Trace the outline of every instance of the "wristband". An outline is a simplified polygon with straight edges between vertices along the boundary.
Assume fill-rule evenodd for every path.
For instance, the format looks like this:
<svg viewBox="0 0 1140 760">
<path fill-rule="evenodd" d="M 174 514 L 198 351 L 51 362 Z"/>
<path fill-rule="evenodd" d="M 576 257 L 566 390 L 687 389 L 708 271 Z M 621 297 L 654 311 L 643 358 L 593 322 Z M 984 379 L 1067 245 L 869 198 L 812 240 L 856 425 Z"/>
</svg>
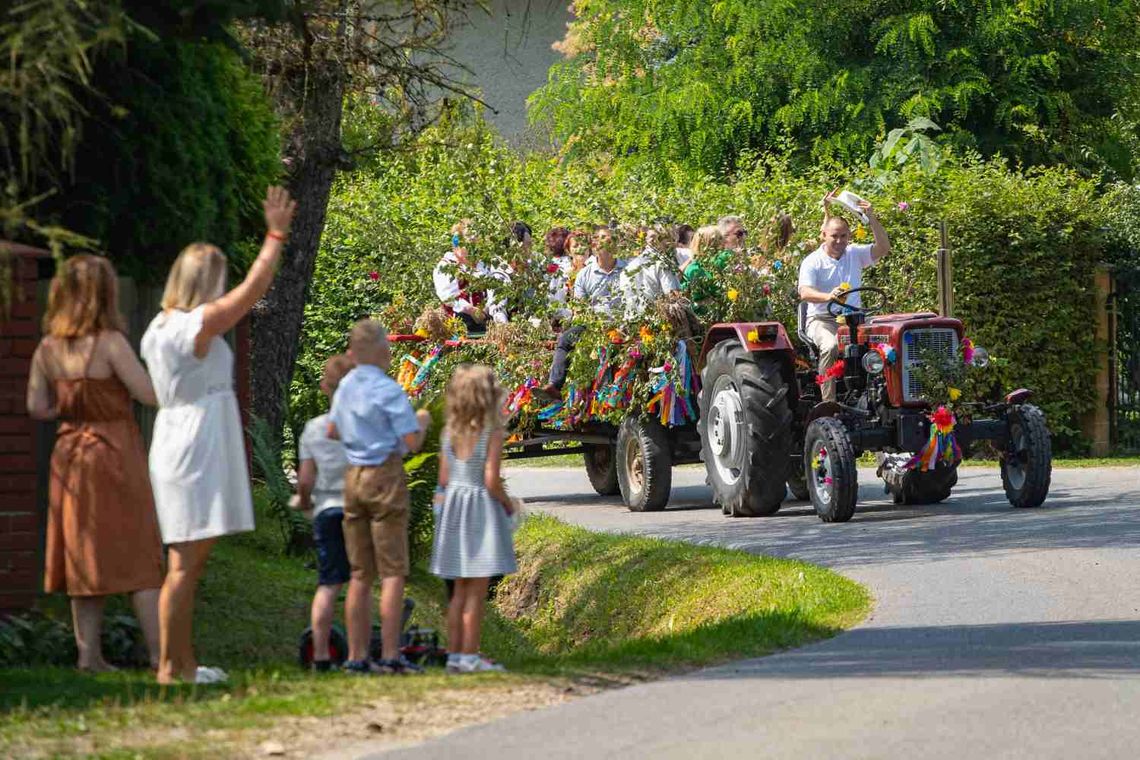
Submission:
<svg viewBox="0 0 1140 760">
<path fill-rule="evenodd" d="M 282 242 L 286 242 L 288 238 L 284 233 L 279 232 L 272 230 L 268 230 L 266 233 L 266 237 Z"/>
</svg>

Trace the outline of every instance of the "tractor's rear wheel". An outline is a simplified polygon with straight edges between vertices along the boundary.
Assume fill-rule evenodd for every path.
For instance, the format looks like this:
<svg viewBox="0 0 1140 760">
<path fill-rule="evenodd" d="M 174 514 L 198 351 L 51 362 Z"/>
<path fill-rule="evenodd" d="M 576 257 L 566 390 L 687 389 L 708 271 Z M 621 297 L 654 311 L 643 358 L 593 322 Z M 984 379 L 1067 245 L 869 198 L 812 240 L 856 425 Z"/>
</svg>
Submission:
<svg viewBox="0 0 1140 760">
<path fill-rule="evenodd" d="M 646 417 L 638 418 L 630 417 L 625 420 L 619 429 L 616 447 L 617 460 L 616 464 L 618 480 L 623 501 L 631 511 L 659 511 L 664 509 L 670 497 L 672 457 L 668 431 L 655 419 Z"/>
<path fill-rule="evenodd" d="M 616 464 L 615 447 L 611 444 L 587 444 L 583 453 L 585 468 L 592 487 L 599 495 L 610 496 L 620 493 Z"/>
<path fill-rule="evenodd" d="M 856 456 L 846 428 L 839 419 L 827 417 L 821 417 L 811 422 L 805 434 L 805 474 L 812 503 L 819 518 L 825 522 L 847 522 L 853 515 L 857 504 L 858 490 Z"/>
<path fill-rule="evenodd" d="M 776 513 L 786 493 L 787 465 L 791 450 L 792 413 L 787 402 L 788 390 L 777 357 L 747 352 L 737 340 L 727 340 L 718 344 L 709 352 L 702 376 L 702 389 L 699 400 L 701 417 L 698 427 L 701 439 L 701 454 L 715 498 L 724 513 L 733 516 L 762 516 Z"/>
<path fill-rule="evenodd" d="M 1049 490 L 1051 479 L 1051 438 L 1043 412 L 1035 406 L 1028 404 L 1012 406 L 1007 412 L 1009 439 L 1006 449 L 1001 456 L 1001 474 L 1004 491 L 1011 505 L 1020 508 L 1038 507 L 1045 499 Z"/>
</svg>

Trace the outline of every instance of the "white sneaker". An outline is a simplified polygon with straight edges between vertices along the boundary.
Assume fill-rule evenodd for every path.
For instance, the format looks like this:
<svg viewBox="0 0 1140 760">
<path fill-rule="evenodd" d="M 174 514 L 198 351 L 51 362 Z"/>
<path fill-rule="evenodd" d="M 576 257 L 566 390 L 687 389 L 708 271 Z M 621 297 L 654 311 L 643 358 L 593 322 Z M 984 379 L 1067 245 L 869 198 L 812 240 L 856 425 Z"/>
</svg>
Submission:
<svg viewBox="0 0 1140 760">
<path fill-rule="evenodd" d="M 505 672 L 505 667 L 481 656 L 476 656 L 471 658 L 465 658 L 460 661 L 457 672 L 463 673 L 482 672 Z"/>
<path fill-rule="evenodd" d="M 199 666 L 196 671 L 194 683 L 204 685 L 224 683 L 228 680 L 228 676 L 225 671 L 219 668 Z"/>
</svg>

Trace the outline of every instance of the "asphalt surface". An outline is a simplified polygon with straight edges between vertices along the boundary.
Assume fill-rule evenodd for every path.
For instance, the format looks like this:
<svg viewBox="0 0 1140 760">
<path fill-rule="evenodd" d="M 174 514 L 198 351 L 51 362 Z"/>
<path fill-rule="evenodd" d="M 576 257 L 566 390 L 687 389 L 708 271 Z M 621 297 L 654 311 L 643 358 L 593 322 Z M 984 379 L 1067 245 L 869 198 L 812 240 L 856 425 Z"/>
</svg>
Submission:
<svg viewBox="0 0 1140 760">
<path fill-rule="evenodd" d="M 660 513 L 634 514 L 613 499 L 597 498 L 580 470 L 518 469 L 509 474 L 512 490 L 528 499 L 529 507 L 590 528 L 674 538 L 802 559 L 830 567 L 869 586 L 876 607 L 865 623 L 833 639 L 796 650 L 587 697 L 557 708 L 521 713 L 493 723 L 463 729 L 423 745 L 385 754 L 397 758 L 718 758 L 738 756 L 788 758 L 1140 758 L 1140 467 L 1055 470 L 1050 498 L 1037 510 L 1014 510 L 1006 503 L 997 470 L 965 469 L 950 501 L 933 507 L 898 508 L 885 499 L 872 471 L 861 471 L 860 507 L 851 523 L 821 524 L 807 503 L 793 502 L 769 518 L 731 519 L 712 506 L 702 469 L 677 469 L 670 508 Z"/>
</svg>

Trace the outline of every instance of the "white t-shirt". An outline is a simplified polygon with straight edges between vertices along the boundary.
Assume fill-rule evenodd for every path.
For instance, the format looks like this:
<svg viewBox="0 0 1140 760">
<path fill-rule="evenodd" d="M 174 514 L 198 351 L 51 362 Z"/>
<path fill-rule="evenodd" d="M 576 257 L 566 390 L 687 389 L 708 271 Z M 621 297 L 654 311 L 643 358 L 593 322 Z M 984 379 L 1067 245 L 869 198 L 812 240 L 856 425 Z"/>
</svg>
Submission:
<svg viewBox="0 0 1140 760">
<path fill-rule="evenodd" d="M 836 260 L 827 254 L 822 245 L 802 261 L 799 271 L 798 286 L 808 286 L 822 292 L 828 293 L 845 282 L 853 289 L 861 287 L 863 269 L 873 264 L 871 244 L 850 244 L 841 258 Z M 807 318 L 818 317 L 830 318 L 827 309 L 828 303 L 809 303 L 807 310 Z M 847 299 L 846 304 L 855 307 L 861 307 L 861 300 L 859 294 L 854 294 Z"/>
<path fill-rule="evenodd" d="M 648 248 L 641 255 L 630 260 L 622 271 L 619 281 L 626 319 L 635 319 L 643 315 L 656 300 L 664 295 L 679 289 L 678 279 L 662 260 L 663 256 Z"/>
<path fill-rule="evenodd" d="M 314 460 L 317 470 L 317 478 L 312 495 L 314 517 L 326 509 L 344 507 L 344 474 L 348 462 L 343 444 L 338 440 L 328 438 L 327 433 L 330 420 L 328 414 L 323 414 L 308 421 L 305 426 L 299 442 L 299 460 Z"/>
</svg>

